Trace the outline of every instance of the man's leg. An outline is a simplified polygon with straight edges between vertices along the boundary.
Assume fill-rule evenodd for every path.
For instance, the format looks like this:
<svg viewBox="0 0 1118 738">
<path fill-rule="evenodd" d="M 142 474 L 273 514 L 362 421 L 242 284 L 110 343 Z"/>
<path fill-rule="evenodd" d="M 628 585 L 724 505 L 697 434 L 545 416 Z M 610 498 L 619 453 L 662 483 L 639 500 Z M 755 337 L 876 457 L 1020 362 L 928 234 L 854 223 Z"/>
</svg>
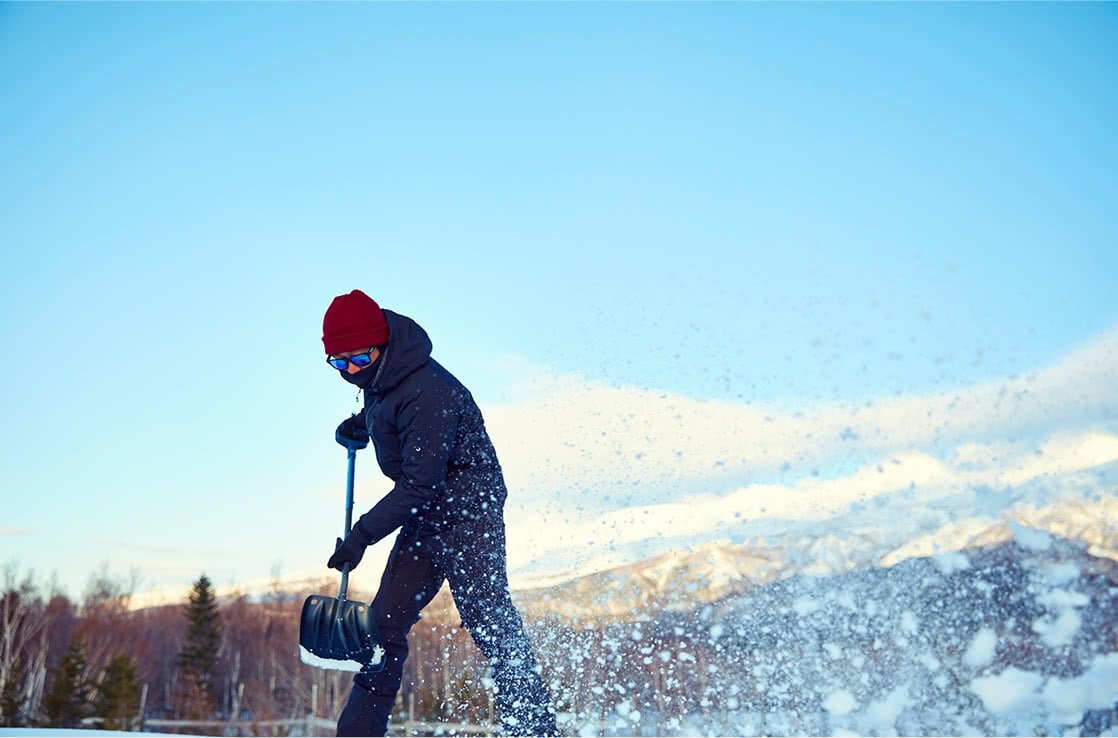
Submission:
<svg viewBox="0 0 1118 738">
<path fill-rule="evenodd" d="M 403 666 L 408 654 L 407 633 L 418 620 L 420 612 L 436 594 L 444 578 L 426 550 L 418 544 L 414 533 L 401 532 L 398 536 L 383 573 L 379 589 L 372 606 L 386 654 L 384 669 L 378 672 L 365 669 L 354 676 L 354 685 L 348 701 L 339 718 L 337 736 L 382 736 L 386 734 L 388 722 L 402 678 Z"/>
<path fill-rule="evenodd" d="M 444 535 L 447 545 L 436 548 L 440 568 L 446 575 L 465 627 L 490 663 L 497 688 L 497 703 L 506 734 L 544 736 L 557 734 L 554 715 L 550 708 L 548 691 L 541 678 L 536 660 L 519 614 L 511 600 L 507 578 L 504 523 L 499 519 L 466 523 Z"/>
</svg>

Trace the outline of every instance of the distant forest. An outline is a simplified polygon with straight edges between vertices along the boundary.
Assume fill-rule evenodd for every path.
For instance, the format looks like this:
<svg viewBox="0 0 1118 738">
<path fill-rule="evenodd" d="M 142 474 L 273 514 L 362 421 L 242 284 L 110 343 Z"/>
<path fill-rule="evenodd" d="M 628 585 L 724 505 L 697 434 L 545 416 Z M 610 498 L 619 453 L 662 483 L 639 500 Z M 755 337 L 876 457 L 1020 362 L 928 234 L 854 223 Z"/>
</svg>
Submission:
<svg viewBox="0 0 1118 738">
<path fill-rule="evenodd" d="M 77 727 L 84 718 L 102 718 L 104 727 L 121 729 L 138 728 L 135 718 L 253 720 L 302 719 L 312 712 L 312 694 L 317 695 L 316 715 L 336 717 L 349 693 L 352 674 L 309 667 L 301 662 L 298 651 L 298 625 L 303 596 L 278 590 L 262 596 L 235 596 L 217 600 L 205 574 L 196 581 L 189 599 L 180 604 L 143 609 L 131 608 L 136 575 L 127 580 L 111 577 L 104 571 L 92 577 L 80 603 L 57 591 L 46 591 L 32 576 L 11 562 L 2 569 L 3 594 L 0 603 L 0 725 L 7 727 Z M 449 658 L 431 659 L 432 674 L 416 673 L 416 659 L 411 659 L 402 694 L 416 718 L 476 722 L 489 717 L 489 697 L 482 684 L 482 668 L 470 638 L 458 628 L 429 624 L 450 622 L 445 611 L 429 608 L 430 618 L 412 631 L 413 648 L 420 653 L 439 653 Z M 317 594 L 336 594 L 325 579 Z"/>
</svg>

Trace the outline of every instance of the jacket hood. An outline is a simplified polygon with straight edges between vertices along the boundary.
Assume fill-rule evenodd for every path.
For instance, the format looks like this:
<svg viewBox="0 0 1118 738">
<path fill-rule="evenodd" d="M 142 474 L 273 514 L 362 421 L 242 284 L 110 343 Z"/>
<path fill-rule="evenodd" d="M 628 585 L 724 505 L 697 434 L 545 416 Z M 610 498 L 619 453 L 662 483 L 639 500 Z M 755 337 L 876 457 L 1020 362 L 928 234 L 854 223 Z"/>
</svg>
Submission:
<svg viewBox="0 0 1118 738">
<path fill-rule="evenodd" d="M 431 355 L 432 343 L 426 331 L 412 319 L 389 310 L 383 310 L 389 329 L 388 343 L 381 358 L 367 370 L 353 375 L 341 372 L 342 377 L 350 383 L 375 394 L 382 395 L 399 385 L 407 376 L 427 363 Z"/>
</svg>

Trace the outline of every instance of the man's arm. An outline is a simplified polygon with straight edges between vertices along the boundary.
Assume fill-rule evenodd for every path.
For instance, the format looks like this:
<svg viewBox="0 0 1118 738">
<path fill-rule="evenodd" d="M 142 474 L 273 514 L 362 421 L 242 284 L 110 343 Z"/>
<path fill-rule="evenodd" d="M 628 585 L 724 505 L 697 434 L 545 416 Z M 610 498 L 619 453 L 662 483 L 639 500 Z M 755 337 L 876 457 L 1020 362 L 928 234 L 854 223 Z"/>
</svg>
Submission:
<svg viewBox="0 0 1118 738">
<path fill-rule="evenodd" d="M 442 498 L 446 489 L 448 462 L 456 439 L 460 408 L 452 394 L 432 387 L 417 392 L 402 404 L 398 414 L 397 425 L 401 445 L 402 473 L 392 490 L 358 520 L 354 528 L 366 545 L 371 545 L 385 537 L 423 511 L 427 505 Z"/>
</svg>

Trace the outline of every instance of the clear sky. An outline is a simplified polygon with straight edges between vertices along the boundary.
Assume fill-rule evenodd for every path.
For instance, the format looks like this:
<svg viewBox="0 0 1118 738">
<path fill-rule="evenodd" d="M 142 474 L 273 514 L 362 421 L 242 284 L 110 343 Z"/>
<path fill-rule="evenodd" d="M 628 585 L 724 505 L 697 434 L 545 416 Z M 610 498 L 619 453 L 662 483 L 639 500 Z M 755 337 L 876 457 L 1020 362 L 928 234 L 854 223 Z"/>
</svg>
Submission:
<svg viewBox="0 0 1118 738">
<path fill-rule="evenodd" d="M 1118 6 L 1111 4 L 711 4 L 0 3 L 0 328 L 4 422 L 0 424 L 0 561 L 16 560 L 78 593 L 92 567 L 139 568 L 150 584 L 183 584 L 205 568 L 222 584 L 312 568 L 329 554 L 345 466 L 332 429 L 354 406 L 353 393 L 322 361 L 321 317 L 332 296 L 358 287 L 428 328 L 438 357 L 470 387 L 484 408 L 507 408 L 525 399 L 516 389 L 543 375 L 797 413 L 822 403 L 859 403 L 965 387 L 1051 366 L 1118 324 Z M 369 456 L 358 471 L 364 505 L 386 490 Z"/>
</svg>

